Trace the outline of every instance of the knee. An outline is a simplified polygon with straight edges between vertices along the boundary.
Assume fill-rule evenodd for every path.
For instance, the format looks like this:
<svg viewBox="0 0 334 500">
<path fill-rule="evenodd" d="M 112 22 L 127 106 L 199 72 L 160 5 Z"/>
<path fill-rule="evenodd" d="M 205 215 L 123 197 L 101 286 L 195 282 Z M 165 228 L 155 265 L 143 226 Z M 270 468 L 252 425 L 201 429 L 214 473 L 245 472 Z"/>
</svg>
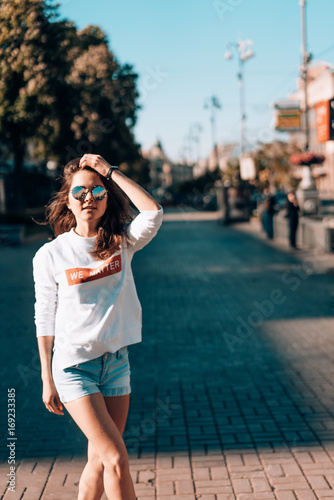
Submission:
<svg viewBox="0 0 334 500">
<path fill-rule="evenodd" d="M 128 471 L 129 467 L 129 463 L 128 456 L 126 451 L 120 451 L 115 453 L 110 453 L 105 456 L 102 461 L 103 465 L 106 469 L 111 470 L 119 476 Z"/>
<path fill-rule="evenodd" d="M 104 469 L 104 465 L 100 455 L 94 453 L 90 453 L 88 457 L 88 460 L 89 466 L 93 469 L 96 474 L 103 476 Z"/>
</svg>

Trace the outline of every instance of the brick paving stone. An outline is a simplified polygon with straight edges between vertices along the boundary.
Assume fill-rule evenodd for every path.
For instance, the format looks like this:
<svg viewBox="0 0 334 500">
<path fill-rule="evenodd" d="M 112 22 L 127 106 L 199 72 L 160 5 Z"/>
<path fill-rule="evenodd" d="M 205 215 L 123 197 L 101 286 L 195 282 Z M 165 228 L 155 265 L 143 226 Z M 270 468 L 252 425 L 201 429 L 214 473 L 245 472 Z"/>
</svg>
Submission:
<svg viewBox="0 0 334 500">
<path fill-rule="evenodd" d="M 254 453 L 244 453 L 243 456 L 243 460 L 246 466 L 247 465 L 261 465 L 260 462 L 259 457 Z"/>
<path fill-rule="evenodd" d="M 320 464 L 327 463 L 332 463 L 332 462 L 329 456 L 323 451 L 313 451 L 313 449 L 310 453 L 316 464 L 317 463 L 322 463 Z"/>
<path fill-rule="evenodd" d="M 308 491 L 304 490 L 300 491 L 299 490 L 295 490 L 294 492 L 298 500 L 316 500 L 317 498 L 314 493 L 313 491 Z"/>
<path fill-rule="evenodd" d="M 136 495 L 139 496 L 150 496 L 154 498 L 156 495 L 155 489 L 154 485 L 150 485 L 138 483 L 136 483 L 135 486 Z"/>
<path fill-rule="evenodd" d="M 331 487 L 330 485 L 324 476 L 320 476 L 307 475 L 307 479 L 311 486 L 314 490 L 321 489 L 331 489 Z"/>
<path fill-rule="evenodd" d="M 175 483 L 176 494 L 178 495 L 185 494 L 194 493 L 194 485 L 192 480 L 182 479 L 184 480 L 177 480 L 173 483 Z"/>
<path fill-rule="evenodd" d="M 195 496 L 196 495 L 181 494 L 183 495 L 174 496 L 176 495 L 162 495 L 157 497 L 158 500 L 197 500 Z"/>
<path fill-rule="evenodd" d="M 196 487 L 196 491 L 202 490 L 203 492 L 207 488 L 222 487 L 226 487 L 230 489 L 230 481 L 228 480 L 197 480 L 196 482 L 195 480 Z"/>
<path fill-rule="evenodd" d="M 143 496 L 141 495 L 137 497 L 137 500 L 152 500 L 152 496 L 148 495 L 150 496 Z M 105 500 L 106 497 L 102 499 L 103 500 Z"/>
<path fill-rule="evenodd" d="M 323 471 L 321 472 L 325 475 L 324 476 L 332 489 L 334 489 L 334 476 L 333 472 L 332 474 L 325 472 L 327 471 Z"/>
<path fill-rule="evenodd" d="M 226 479 L 230 476 L 226 467 L 210 467 L 210 468 L 212 479 Z"/>
<path fill-rule="evenodd" d="M 277 499 L 278 500 L 296 500 L 296 497 L 293 491 L 287 491 L 281 492 L 277 491 L 279 492 L 275 492 Z"/>
<path fill-rule="evenodd" d="M 275 498 L 274 494 L 272 493 L 264 492 L 266 493 L 245 493 L 237 494 L 236 499 L 239 500 L 274 500 Z"/>
<path fill-rule="evenodd" d="M 282 464 L 282 468 L 286 476 L 298 476 L 303 474 L 302 470 L 301 469 L 298 465 L 294 463 L 295 464 Z"/>
<path fill-rule="evenodd" d="M 163 480 L 157 479 L 156 485 L 157 489 L 157 492 L 158 496 L 161 495 L 173 495 L 174 493 L 174 482 L 171 480 Z"/>
<path fill-rule="evenodd" d="M 234 494 L 229 494 L 231 493 L 226 494 L 222 494 L 218 493 L 216 496 L 217 500 L 235 500 L 235 498 L 236 498 Z"/>
<path fill-rule="evenodd" d="M 334 498 L 334 490 L 325 490 L 317 489 L 319 490 L 315 490 L 314 492 L 317 498 L 319 498 L 319 500 L 325 500 Z"/>
<path fill-rule="evenodd" d="M 211 479 L 210 470 L 209 468 L 193 468 L 193 472 L 194 480 L 209 480 Z"/>
<path fill-rule="evenodd" d="M 214 494 L 222 493 L 227 494 L 232 494 L 233 490 L 231 486 L 215 485 L 215 483 L 213 480 L 212 485 L 208 486 L 203 487 L 205 488 L 198 487 L 200 488 L 196 488 L 196 493 L 199 494 L 213 493 Z"/>
<path fill-rule="evenodd" d="M 269 465 L 265 467 L 266 472 L 269 478 L 270 477 L 282 477 L 285 475 L 283 470 L 283 466 L 275 464 L 274 465 L 270 464 Z"/>
<path fill-rule="evenodd" d="M 235 476 L 246 475 L 254 475 L 258 474 L 258 472 L 263 470 L 262 466 L 261 465 L 251 466 L 243 465 L 245 466 L 236 466 L 230 467 L 230 472 L 232 476 L 237 477 Z"/>
<path fill-rule="evenodd" d="M 216 496 L 214 494 L 210 494 L 206 495 L 207 494 L 202 494 L 198 497 L 199 499 L 200 500 L 216 500 Z"/>
<path fill-rule="evenodd" d="M 298 476 L 294 477 L 277 477 L 273 479 L 272 477 L 271 482 L 271 483 L 274 487 L 274 488 L 278 490 L 301 489 L 310 489 L 310 487 L 306 479 L 302 476 Z"/>
<path fill-rule="evenodd" d="M 247 479 L 234 479 L 233 477 L 232 482 L 235 493 L 249 493 L 253 491 L 250 481 Z"/>
<path fill-rule="evenodd" d="M 158 470 L 159 478 L 161 479 L 166 478 L 170 479 L 171 475 L 174 479 L 184 480 L 182 479 L 186 480 L 191 478 L 191 471 L 190 467 L 186 468 L 180 468 L 164 469 Z"/>
<path fill-rule="evenodd" d="M 270 485 L 268 481 L 265 477 L 260 477 L 262 478 L 254 477 L 256 478 L 251 478 L 251 484 L 254 491 L 254 492 L 258 493 L 259 492 L 270 492 L 272 491 L 272 487 Z"/>
</svg>

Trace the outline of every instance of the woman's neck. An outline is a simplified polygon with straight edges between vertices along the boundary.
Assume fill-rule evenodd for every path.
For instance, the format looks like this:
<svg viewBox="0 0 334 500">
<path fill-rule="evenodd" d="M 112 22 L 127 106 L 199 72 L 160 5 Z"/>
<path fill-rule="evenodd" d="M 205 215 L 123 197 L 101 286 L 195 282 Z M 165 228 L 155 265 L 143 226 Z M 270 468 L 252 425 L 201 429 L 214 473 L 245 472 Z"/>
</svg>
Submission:
<svg viewBox="0 0 334 500">
<path fill-rule="evenodd" d="M 88 224 L 77 224 L 77 225 L 74 229 L 74 230 L 78 235 L 83 237 L 87 237 L 87 238 L 96 236 L 97 232 L 97 229 L 95 225 L 92 226 Z"/>
</svg>

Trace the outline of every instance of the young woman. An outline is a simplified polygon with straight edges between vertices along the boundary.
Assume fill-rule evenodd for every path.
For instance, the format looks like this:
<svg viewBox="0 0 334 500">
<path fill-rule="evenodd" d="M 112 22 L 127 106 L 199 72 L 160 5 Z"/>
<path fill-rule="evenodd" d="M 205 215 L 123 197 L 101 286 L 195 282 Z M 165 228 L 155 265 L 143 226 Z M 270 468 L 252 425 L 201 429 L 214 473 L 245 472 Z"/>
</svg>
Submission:
<svg viewBox="0 0 334 500">
<path fill-rule="evenodd" d="M 56 238 L 42 246 L 36 254 L 33 261 L 36 299 L 35 318 L 43 384 L 43 402 L 50 412 L 63 416 L 64 406 L 88 439 L 88 460 L 80 479 L 78 500 L 99 500 L 105 490 L 108 500 L 135 500 L 136 496 L 130 473 L 127 452 L 122 437 L 128 413 L 130 388 L 130 370 L 127 346 L 141 341 L 141 308 L 137 295 L 130 264 L 134 253 L 142 248 L 155 236 L 162 222 L 162 209 L 146 191 L 98 155 L 85 154 L 81 159 L 71 161 L 65 168 L 63 185 L 47 208 L 47 221 L 53 229 Z M 124 192 L 141 213 L 131 221 L 130 207 Z"/>
</svg>

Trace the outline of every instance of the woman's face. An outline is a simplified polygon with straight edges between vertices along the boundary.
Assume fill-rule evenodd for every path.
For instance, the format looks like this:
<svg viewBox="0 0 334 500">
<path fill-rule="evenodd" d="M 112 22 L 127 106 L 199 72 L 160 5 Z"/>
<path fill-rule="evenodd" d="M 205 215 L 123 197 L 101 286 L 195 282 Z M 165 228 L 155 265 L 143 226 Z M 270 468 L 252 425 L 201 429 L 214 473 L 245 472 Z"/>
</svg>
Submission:
<svg viewBox="0 0 334 500">
<path fill-rule="evenodd" d="M 96 228 L 98 224 L 105 212 L 107 207 L 107 196 L 103 199 L 99 201 L 94 199 L 92 193 L 92 189 L 97 186 L 104 188 L 104 185 L 97 174 L 89 170 L 80 170 L 73 175 L 67 205 L 74 215 L 76 219 L 77 224 L 79 223 L 86 222 L 90 224 L 94 223 Z M 71 193 L 74 187 L 82 186 L 87 194 L 83 200 L 75 199 Z"/>
</svg>

